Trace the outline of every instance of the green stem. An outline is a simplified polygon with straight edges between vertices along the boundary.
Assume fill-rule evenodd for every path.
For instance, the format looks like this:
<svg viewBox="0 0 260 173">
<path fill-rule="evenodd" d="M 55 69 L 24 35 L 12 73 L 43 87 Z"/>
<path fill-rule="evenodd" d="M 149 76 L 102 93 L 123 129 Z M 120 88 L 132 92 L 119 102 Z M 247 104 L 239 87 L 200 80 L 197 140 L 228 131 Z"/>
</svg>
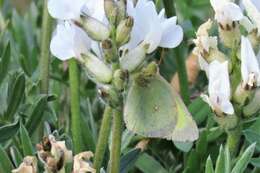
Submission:
<svg viewBox="0 0 260 173">
<path fill-rule="evenodd" d="M 112 144 L 110 158 L 110 166 L 109 173 L 119 173 L 120 163 L 121 144 L 122 130 L 122 110 L 116 110 L 115 108 L 113 116 L 113 121 L 112 138 Z"/>
<path fill-rule="evenodd" d="M 41 93 L 48 94 L 48 89 L 49 83 L 48 79 L 49 75 L 49 61 L 50 57 L 49 46 L 51 37 L 52 29 L 52 19 L 49 15 L 48 13 L 47 4 L 48 0 L 45 0 L 44 3 L 43 19 L 42 28 L 42 36 L 41 49 L 40 68 L 40 79 L 41 85 L 40 83 Z"/>
<path fill-rule="evenodd" d="M 187 73 L 186 69 L 185 58 L 183 57 L 178 53 L 178 56 L 176 57 L 177 69 L 178 76 L 179 80 L 180 88 L 180 92 L 185 104 L 188 105 L 190 102 L 190 98 L 189 89 Z M 172 0 L 163 0 L 164 5 L 166 14 L 168 18 L 174 16 L 175 14 L 174 1 Z"/>
<path fill-rule="evenodd" d="M 235 156 L 238 150 L 239 142 L 240 142 L 241 132 L 241 127 L 239 124 L 235 129 L 229 130 L 227 133 L 227 145 L 231 154 L 231 156 Z"/>
<path fill-rule="evenodd" d="M 111 127 L 111 124 L 112 110 L 110 106 L 106 106 L 103 116 L 102 123 L 101 121 L 101 126 L 99 134 L 99 136 L 95 153 L 94 164 L 94 168 L 95 168 L 97 173 L 99 173 L 100 169 L 102 165 L 103 160 L 106 148 L 107 148 L 108 141 Z"/>
<path fill-rule="evenodd" d="M 69 74 L 70 84 L 71 108 L 71 112 L 72 130 L 72 134 L 74 149 L 75 153 L 78 153 L 82 151 L 82 146 L 83 146 L 82 142 L 81 129 L 80 107 L 79 87 L 79 73 L 77 63 L 75 59 L 71 59 L 69 62 Z"/>
</svg>

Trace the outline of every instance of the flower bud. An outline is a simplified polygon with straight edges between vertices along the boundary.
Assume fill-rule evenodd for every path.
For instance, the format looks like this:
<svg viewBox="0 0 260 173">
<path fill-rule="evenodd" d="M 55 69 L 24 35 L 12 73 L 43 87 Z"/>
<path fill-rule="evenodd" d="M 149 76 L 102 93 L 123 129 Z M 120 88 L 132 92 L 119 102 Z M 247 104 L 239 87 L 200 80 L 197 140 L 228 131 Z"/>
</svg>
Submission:
<svg viewBox="0 0 260 173">
<path fill-rule="evenodd" d="M 31 156 L 26 156 L 23 160 L 23 161 L 19 166 L 17 169 L 12 170 L 12 173 L 37 173 L 37 159 L 35 157 Z"/>
<path fill-rule="evenodd" d="M 253 29 L 248 35 L 248 39 L 249 39 L 251 43 L 253 48 L 255 49 L 256 47 L 257 49 L 260 44 L 260 37 L 258 35 L 258 30 L 257 29 Z"/>
<path fill-rule="evenodd" d="M 254 93 L 253 97 L 246 106 L 243 107 L 243 114 L 245 117 L 249 117 L 253 115 L 260 110 L 260 103 L 259 105 L 260 99 L 260 89 L 256 89 L 256 91 Z"/>
<path fill-rule="evenodd" d="M 236 45 L 234 44 L 239 44 L 239 43 L 241 36 L 239 25 L 237 22 L 233 21 L 231 24 L 227 24 L 224 26 L 221 24 L 219 24 L 219 32 L 220 38 L 224 45 L 229 48 L 232 48 Z"/>
<path fill-rule="evenodd" d="M 115 71 L 114 74 L 113 79 L 113 83 L 116 89 L 120 91 L 122 91 L 125 87 L 127 82 L 126 82 L 128 79 L 128 72 L 126 71 L 124 71 L 120 69 L 119 69 Z"/>
<path fill-rule="evenodd" d="M 149 44 L 141 44 L 137 46 L 137 47 L 130 51 L 120 59 L 120 65 L 122 69 L 127 70 L 130 72 L 134 71 L 137 67 L 141 65 L 145 59 L 147 50 L 148 50 L 149 46 Z"/>
<path fill-rule="evenodd" d="M 118 9 L 117 20 L 117 24 L 119 24 L 124 18 L 125 20 L 126 14 L 126 2 L 127 4 L 126 0 L 119 0 L 118 2 L 117 0 Z"/>
<path fill-rule="evenodd" d="M 130 33 L 132 29 L 134 20 L 133 18 L 129 16 L 130 17 L 128 17 L 120 22 L 117 28 L 116 35 L 116 41 L 118 45 L 122 45 L 126 43 L 126 41 L 127 43 L 130 37 Z"/>
<path fill-rule="evenodd" d="M 118 11 L 118 7 L 115 1 L 113 0 L 104 0 L 104 8 L 106 16 L 108 19 L 111 25 L 112 23 L 112 25 L 115 24 L 117 17 Z"/>
<path fill-rule="evenodd" d="M 109 83 L 112 79 L 112 71 L 108 66 L 107 68 L 106 64 L 97 57 L 91 53 L 86 53 L 88 54 L 82 54 L 82 56 L 80 60 L 83 63 L 87 70 L 89 75 L 99 82 L 104 83 Z"/>
<path fill-rule="evenodd" d="M 116 60 L 116 55 L 114 53 L 113 44 L 111 40 L 107 39 L 108 40 L 104 40 L 101 44 L 103 49 L 105 61 L 108 63 L 110 63 Z"/>
<path fill-rule="evenodd" d="M 101 87 L 100 85 L 98 91 L 101 98 L 104 102 L 109 104 L 109 105 L 113 107 L 117 107 L 119 105 L 120 101 L 118 92 L 112 87 L 114 86 L 108 85 L 102 85 Z"/>
<path fill-rule="evenodd" d="M 229 130 L 235 128 L 238 124 L 238 118 L 237 116 L 233 114 L 233 115 L 216 116 L 214 116 L 215 121 L 219 124 L 220 127 L 226 130 Z"/>
<path fill-rule="evenodd" d="M 250 91 L 245 89 L 242 84 L 241 82 L 237 87 L 234 93 L 233 98 L 235 102 L 241 105 L 244 105 L 245 102 L 250 95 Z"/>
<path fill-rule="evenodd" d="M 110 29 L 104 24 L 92 17 L 88 16 L 81 16 L 80 24 L 83 28 L 88 34 L 91 38 L 97 41 L 101 41 L 105 40 L 109 37 L 110 33 Z"/>
</svg>

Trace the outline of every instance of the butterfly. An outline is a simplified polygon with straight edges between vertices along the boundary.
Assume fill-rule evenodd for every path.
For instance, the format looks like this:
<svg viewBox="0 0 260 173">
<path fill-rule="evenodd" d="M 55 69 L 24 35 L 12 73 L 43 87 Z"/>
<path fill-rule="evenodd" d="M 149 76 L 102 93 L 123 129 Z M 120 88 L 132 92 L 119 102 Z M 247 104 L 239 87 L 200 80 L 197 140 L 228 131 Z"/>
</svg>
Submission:
<svg viewBox="0 0 260 173">
<path fill-rule="evenodd" d="M 156 138 L 162 138 L 179 142 L 190 142 L 194 141 L 198 139 L 199 133 L 198 127 L 192 117 L 179 95 L 169 84 L 165 79 L 158 74 L 157 74 L 142 83 L 137 81 L 133 81 L 128 92 L 124 109 L 124 119 L 127 129 L 137 134 L 141 135 L 145 137 Z"/>
</svg>

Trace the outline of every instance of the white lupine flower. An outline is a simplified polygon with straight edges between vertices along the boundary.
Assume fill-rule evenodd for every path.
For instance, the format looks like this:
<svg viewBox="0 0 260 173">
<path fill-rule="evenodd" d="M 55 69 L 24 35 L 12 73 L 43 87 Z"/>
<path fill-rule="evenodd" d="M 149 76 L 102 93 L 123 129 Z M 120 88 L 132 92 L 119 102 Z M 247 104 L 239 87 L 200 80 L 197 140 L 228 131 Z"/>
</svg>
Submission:
<svg viewBox="0 0 260 173">
<path fill-rule="evenodd" d="M 260 9 L 259 11 L 260 7 L 259 2 L 257 3 L 255 3 L 250 0 L 243 0 L 243 4 L 245 7 L 247 14 L 252 22 L 254 26 L 254 27 L 258 29 L 258 37 L 260 34 Z"/>
<path fill-rule="evenodd" d="M 208 74 L 209 82 L 208 88 L 209 96 L 205 95 L 202 95 L 203 100 L 208 103 L 213 110 L 218 114 L 223 114 L 221 113 L 230 114 L 228 115 L 234 114 L 234 109 L 230 101 L 230 94 L 231 96 L 228 68 L 228 61 L 223 62 L 225 63 L 220 63 L 220 62 L 216 60 L 209 64 Z"/>
<path fill-rule="evenodd" d="M 248 88 L 253 88 L 257 86 L 260 86 L 260 73 L 259 64 L 249 39 L 243 36 L 242 35 L 241 42 L 241 71 L 243 83 L 243 87 Z"/>
<path fill-rule="evenodd" d="M 57 19 L 64 20 L 74 20 L 79 18 L 81 14 L 81 11 L 86 1 L 84 0 L 72 0 L 74 1 L 68 0 L 49 0 L 48 3 L 48 10 L 51 16 Z"/>
<path fill-rule="evenodd" d="M 150 45 L 147 53 L 153 52 L 158 46 L 166 48 L 173 48 L 179 45 L 183 38 L 183 31 L 180 26 L 176 24 L 177 19 L 176 17 L 172 17 L 168 19 L 165 18 L 165 13 L 163 9 L 158 15 L 155 5 L 152 1 L 144 0 L 139 0 L 135 7 L 132 0 L 127 0 L 127 11 L 128 15 L 134 17 L 134 25 L 132 30 L 130 39 L 129 43 L 124 46 L 123 49 L 130 49 L 130 50 L 134 48 L 143 41 L 145 45 L 146 44 Z"/>
<path fill-rule="evenodd" d="M 224 27 L 226 27 L 226 25 L 228 25 L 232 24 L 233 21 L 239 21 L 243 18 L 243 14 L 239 6 L 229 0 L 210 0 L 211 5 L 213 8 L 215 12 L 215 18 L 218 22 L 219 23 Z"/>
<path fill-rule="evenodd" d="M 77 26 L 73 23 L 68 21 L 64 22 L 60 22 L 57 26 L 56 31 L 51 41 L 50 48 L 52 54 L 61 60 L 67 60 L 73 57 L 79 58 L 82 53 L 87 53 L 90 48 L 91 42 L 90 38 L 88 36 L 81 28 Z"/>
</svg>

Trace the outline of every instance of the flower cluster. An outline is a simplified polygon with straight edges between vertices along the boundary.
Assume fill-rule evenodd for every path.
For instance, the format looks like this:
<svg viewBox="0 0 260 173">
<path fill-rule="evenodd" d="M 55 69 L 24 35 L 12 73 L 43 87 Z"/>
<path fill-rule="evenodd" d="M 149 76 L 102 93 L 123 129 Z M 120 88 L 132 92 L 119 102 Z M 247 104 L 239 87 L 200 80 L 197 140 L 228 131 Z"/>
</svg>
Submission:
<svg viewBox="0 0 260 173">
<path fill-rule="evenodd" d="M 64 173 L 65 171 L 65 167 L 67 163 L 71 163 L 73 158 L 72 151 L 67 149 L 65 142 L 66 141 L 56 141 L 55 137 L 52 135 L 47 136 L 49 137 L 44 137 L 41 143 L 37 145 L 37 151 L 38 159 L 43 163 L 44 167 L 45 173 Z M 97 171 L 92 167 L 92 163 L 89 160 L 93 157 L 93 153 L 89 151 L 87 151 L 78 154 L 74 156 L 73 169 L 73 173 L 94 173 Z M 18 168 L 13 170 L 12 173 L 37 173 L 38 171 L 37 162 L 37 158 L 33 156 L 26 156 L 23 161 Z"/>
<path fill-rule="evenodd" d="M 201 25 L 197 32 L 197 37 L 194 41 L 196 46 L 194 52 L 199 58 L 199 62 L 202 70 L 206 72 L 209 81 L 208 90 L 208 95 L 202 95 L 202 97 L 210 106 L 217 116 L 217 119 L 223 117 L 233 117 L 233 123 L 225 124 L 225 128 L 232 128 L 238 123 L 237 118 L 243 116 L 247 116 L 243 110 L 250 102 L 254 96 L 254 94 L 260 84 L 259 63 L 260 57 L 254 53 L 259 51 L 260 41 L 260 21 L 260 4 L 254 1 L 248 0 L 243 0 L 241 6 L 238 5 L 228 0 L 210 0 L 211 4 L 215 12 L 215 20 L 218 27 L 220 43 L 217 36 L 210 36 L 210 31 L 214 26 L 213 21 L 209 20 L 205 23 Z M 224 46 L 219 46 L 221 44 Z"/>
</svg>

